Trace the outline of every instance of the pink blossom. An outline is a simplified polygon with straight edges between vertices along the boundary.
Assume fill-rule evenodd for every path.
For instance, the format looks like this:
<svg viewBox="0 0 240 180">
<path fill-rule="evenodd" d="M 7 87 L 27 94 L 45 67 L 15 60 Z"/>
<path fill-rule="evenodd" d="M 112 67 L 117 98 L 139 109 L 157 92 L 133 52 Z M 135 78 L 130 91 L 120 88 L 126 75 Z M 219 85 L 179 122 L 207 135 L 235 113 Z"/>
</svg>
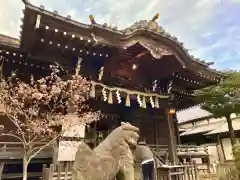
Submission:
<svg viewBox="0 0 240 180">
<path fill-rule="evenodd" d="M 42 93 L 36 92 L 32 94 L 32 98 L 35 99 L 39 100 L 42 99 L 43 95 Z"/>
<path fill-rule="evenodd" d="M 14 81 L 5 82 L 3 79 L 0 83 L 0 101 L 2 105 L 8 111 L 3 111 L 3 113 L 7 113 L 11 119 L 18 126 L 17 129 L 11 131 L 11 133 L 22 136 L 24 134 L 23 138 L 25 138 L 26 142 L 34 140 L 36 142 L 42 141 L 48 139 L 48 142 L 61 134 L 56 127 L 62 124 L 70 109 L 74 109 L 74 112 L 70 111 L 76 116 L 79 117 L 77 123 L 84 124 L 88 124 L 98 120 L 100 116 L 100 112 L 92 112 L 89 106 L 86 102 L 89 100 L 89 96 L 91 84 L 87 79 L 79 75 L 74 75 L 68 80 L 64 80 L 58 75 L 59 71 L 56 66 L 51 66 L 52 72 L 50 75 L 35 81 L 33 77 L 31 77 L 31 83 L 28 84 L 18 79 L 14 79 Z"/>
</svg>

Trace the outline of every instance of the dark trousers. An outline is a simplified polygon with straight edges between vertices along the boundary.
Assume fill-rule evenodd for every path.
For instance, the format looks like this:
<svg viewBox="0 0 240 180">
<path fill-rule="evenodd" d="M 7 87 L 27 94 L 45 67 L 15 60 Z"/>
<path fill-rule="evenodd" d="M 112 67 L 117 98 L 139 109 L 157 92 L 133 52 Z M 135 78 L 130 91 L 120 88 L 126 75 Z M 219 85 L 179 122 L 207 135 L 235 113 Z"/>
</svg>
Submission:
<svg viewBox="0 0 240 180">
<path fill-rule="evenodd" d="M 142 170 L 143 176 L 143 180 L 154 180 L 154 161 L 149 161 L 149 162 L 142 164 Z"/>
</svg>

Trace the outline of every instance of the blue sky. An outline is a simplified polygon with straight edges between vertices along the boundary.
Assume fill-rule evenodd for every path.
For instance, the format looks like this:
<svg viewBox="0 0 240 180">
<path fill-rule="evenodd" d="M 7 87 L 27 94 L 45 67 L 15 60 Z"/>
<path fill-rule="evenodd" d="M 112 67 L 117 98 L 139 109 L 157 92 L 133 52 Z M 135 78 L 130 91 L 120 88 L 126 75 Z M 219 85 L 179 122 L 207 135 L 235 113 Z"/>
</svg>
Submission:
<svg viewBox="0 0 240 180">
<path fill-rule="evenodd" d="M 43 4 L 49 11 L 57 10 L 62 16 L 71 15 L 73 19 L 85 23 L 89 23 L 88 14 L 93 14 L 97 22 L 101 24 L 106 23 L 116 25 L 120 29 L 129 26 L 135 22 L 141 20 L 148 20 L 152 18 L 155 13 L 159 12 L 161 16 L 159 24 L 165 28 L 168 32 L 177 37 L 183 42 L 185 47 L 190 50 L 191 54 L 203 60 L 216 62 L 211 68 L 223 69 L 230 68 L 240 70 L 240 0 L 28 0 L 32 3 L 38 6 Z M 21 10 L 25 7 L 20 0 L 0 0 L 0 33 L 11 36 L 18 37 L 21 22 L 20 19 L 23 15 Z"/>
</svg>

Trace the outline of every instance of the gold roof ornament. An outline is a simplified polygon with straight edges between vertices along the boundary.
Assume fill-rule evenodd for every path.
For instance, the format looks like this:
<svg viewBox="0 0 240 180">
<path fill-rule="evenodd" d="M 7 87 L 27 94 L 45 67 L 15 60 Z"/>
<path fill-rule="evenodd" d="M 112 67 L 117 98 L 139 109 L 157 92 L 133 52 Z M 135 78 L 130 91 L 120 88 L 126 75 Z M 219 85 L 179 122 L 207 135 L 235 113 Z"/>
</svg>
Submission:
<svg viewBox="0 0 240 180">
<path fill-rule="evenodd" d="M 130 27 L 125 29 L 124 31 L 127 32 L 132 32 L 137 29 L 142 28 L 151 30 L 155 31 L 159 33 L 161 32 L 165 32 L 165 31 L 161 26 L 157 25 L 159 24 L 155 21 L 160 18 L 160 14 L 158 12 L 152 19 L 147 21 L 148 20 L 143 20 L 136 22 L 131 26 Z"/>
<path fill-rule="evenodd" d="M 96 24 L 96 22 L 93 15 L 89 15 L 89 18 L 91 22 L 91 24 Z"/>
<path fill-rule="evenodd" d="M 150 22 L 151 28 L 158 32 L 162 31 L 161 30 L 161 29 L 157 23 L 156 20 L 160 18 L 160 14 L 158 12 L 152 19 Z"/>
<path fill-rule="evenodd" d="M 158 12 L 152 19 L 151 21 L 154 22 L 160 18 L 160 14 Z"/>
<path fill-rule="evenodd" d="M 151 28 L 156 29 L 157 29 L 157 23 L 153 21 L 154 22 L 149 23 L 151 24 Z"/>
<path fill-rule="evenodd" d="M 16 44 L 19 45 L 20 43 L 20 41 L 18 40 L 16 40 Z"/>
</svg>

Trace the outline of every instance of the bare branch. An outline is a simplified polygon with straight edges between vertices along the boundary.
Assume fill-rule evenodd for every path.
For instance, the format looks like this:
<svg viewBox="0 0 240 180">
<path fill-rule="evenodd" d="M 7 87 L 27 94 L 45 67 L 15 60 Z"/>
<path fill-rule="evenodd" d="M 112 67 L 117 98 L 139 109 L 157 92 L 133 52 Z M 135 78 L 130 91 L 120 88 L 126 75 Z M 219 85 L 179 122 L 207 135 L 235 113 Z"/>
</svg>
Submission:
<svg viewBox="0 0 240 180">
<path fill-rule="evenodd" d="M 22 137 L 22 141 L 23 141 L 25 145 L 26 143 L 26 141 L 24 133 L 21 128 L 17 121 L 18 120 L 9 113 L 6 113 L 6 114 L 8 118 L 18 129 Z"/>
<path fill-rule="evenodd" d="M 49 146 L 53 143 L 54 143 L 54 141 L 58 139 L 60 136 L 57 136 L 50 141 L 44 145 L 39 148 L 35 153 L 30 156 L 29 155 L 28 164 L 30 162 L 33 157 L 34 157 L 39 153 L 45 148 Z"/>
</svg>

